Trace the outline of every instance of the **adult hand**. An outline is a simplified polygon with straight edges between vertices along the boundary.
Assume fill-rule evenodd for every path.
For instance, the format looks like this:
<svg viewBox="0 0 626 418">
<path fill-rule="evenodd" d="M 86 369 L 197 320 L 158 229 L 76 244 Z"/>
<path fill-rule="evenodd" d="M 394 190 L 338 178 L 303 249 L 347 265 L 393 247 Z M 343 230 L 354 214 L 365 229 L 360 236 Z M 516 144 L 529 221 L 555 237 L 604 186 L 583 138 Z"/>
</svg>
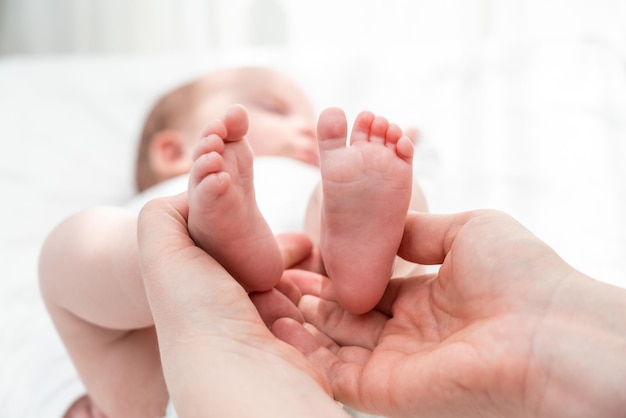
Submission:
<svg viewBox="0 0 626 418">
<path fill-rule="evenodd" d="M 332 283 L 322 276 L 305 272 L 290 272 L 290 279 L 299 286 L 304 295 L 298 302 L 308 326 L 288 318 L 271 318 L 273 333 L 296 347 L 327 377 L 337 399 L 351 407 L 386 416 L 454 417 L 517 416 L 623 416 L 626 406 L 626 291 L 595 281 L 572 268 L 544 243 L 507 215 L 489 210 L 452 215 L 409 214 L 399 255 L 410 261 L 423 264 L 441 264 L 437 273 L 392 281 L 376 310 L 362 316 L 354 316 L 342 310 L 334 301 Z"/>
<path fill-rule="evenodd" d="M 180 416 L 250 416 L 346 416 L 330 396 L 326 381 L 297 350 L 274 337 L 264 324 L 246 292 L 216 261 L 195 245 L 189 236 L 186 224 L 188 209 L 186 195 L 156 200 L 146 204 L 139 217 L 138 232 L 141 266 L 145 286 L 157 331 L 162 364 L 170 396 Z M 296 264 L 310 254 L 311 246 L 300 238 L 291 236 L 283 247 L 286 261 L 290 265 Z"/>
</svg>

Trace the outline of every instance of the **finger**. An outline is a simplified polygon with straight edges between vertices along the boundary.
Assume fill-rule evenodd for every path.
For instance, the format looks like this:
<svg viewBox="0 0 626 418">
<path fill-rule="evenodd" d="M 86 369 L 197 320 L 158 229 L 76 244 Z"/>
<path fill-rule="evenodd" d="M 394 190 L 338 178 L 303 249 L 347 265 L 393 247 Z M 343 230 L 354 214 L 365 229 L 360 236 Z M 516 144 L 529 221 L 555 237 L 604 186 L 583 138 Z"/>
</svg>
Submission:
<svg viewBox="0 0 626 418">
<path fill-rule="evenodd" d="M 360 405 L 359 392 L 360 379 L 363 371 L 363 364 L 367 363 L 369 356 L 364 350 L 356 362 L 343 360 L 340 355 L 348 358 L 357 356 L 351 356 L 331 342 L 326 345 L 320 341 L 328 341 L 310 332 L 311 328 L 289 319 L 280 319 L 273 324 L 272 331 L 276 337 L 298 349 L 307 359 L 324 377 L 329 382 L 333 394 L 338 401 L 348 405 Z"/>
<path fill-rule="evenodd" d="M 297 263 L 290 267 L 293 269 L 299 269 L 314 272 L 321 274 L 326 274 L 322 259 L 320 249 L 318 245 L 313 245 L 312 251 L 309 256 Z"/>
<path fill-rule="evenodd" d="M 265 292 L 254 292 L 249 295 L 259 314 L 268 328 L 279 318 L 290 318 L 300 323 L 304 322 L 303 316 L 297 307 L 287 296 L 276 289 L 272 289 Z"/>
<path fill-rule="evenodd" d="M 298 286 L 289 279 L 289 275 L 285 272 L 279 281 L 275 288 L 277 290 L 283 294 L 291 301 L 293 305 L 298 305 L 299 301 L 302 296 L 302 294 Z"/>
<path fill-rule="evenodd" d="M 343 362 L 355 363 L 364 366 L 370 357 L 372 352 L 370 349 L 356 346 L 340 346 L 331 338 L 309 323 L 303 323 L 305 329 L 323 346 L 333 353 Z"/>
<path fill-rule="evenodd" d="M 398 252 L 399 256 L 409 261 L 421 264 L 430 265 L 443 263 L 445 257 L 449 251 L 456 237 L 458 232 L 469 220 L 478 215 L 479 212 L 466 212 L 457 214 L 445 215 L 436 215 L 418 212 L 409 212 L 406 219 L 403 237 Z"/>
<path fill-rule="evenodd" d="M 376 306 L 375 310 L 389 317 L 393 316 L 392 308 L 397 305 L 397 300 L 399 292 L 403 287 L 408 288 L 413 288 L 416 286 L 426 285 L 433 280 L 437 276 L 434 274 L 423 274 L 423 275 L 407 278 L 395 278 L 390 280 L 384 293 L 382 298 Z"/>
<path fill-rule="evenodd" d="M 342 308 L 335 302 L 324 300 L 314 296 L 303 295 L 298 306 L 305 320 L 313 325 L 341 346 L 356 346 L 373 350 L 377 344 L 387 321 L 388 317 L 380 312 L 374 311 L 359 315 L 352 314 Z"/>
<path fill-rule="evenodd" d="M 334 292 L 334 288 L 331 281 L 326 277 L 320 274 L 302 270 L 287 270 L 284 274 L 285 278 L 298 287 L 301 293 L 316 296 L 323 299 L 331 301 L 336 301 Z"/>
<path fill-rule="evenodd" d="M 319 344 L 327 349 L 336 355 L 340 351 L 341 347 L 331 338 L 322 332 L 312 324 L 303 321 L 303 325 L 307 332 L 312 335 Z"/>
<path fill-rule="evenodd" d="M 284 260 L 285 268 L 288 269 L 302 262 L 306 259 L 311 256 L 313 249 L 313 245 L 310 239 L 305 234 L 290 233 L 286 234 L 281 234 L 276 236 L 282 251 Z"/>
<path fill-rule="evenodd" d="M 359 346 L 370 349 L 374 348 L 388 318 L 384 312 L 374 311 L 359 315 L 352 314 L 339 306 L 335 299 L 332 282 L 324 276 L 309 272 L 298 270 L 285 271 L 285 276 L 298 287 L 302 295 L 298 306 L 306 321 L 312 324 L 335 341 L 341 345 Z M 386 312 L 390 312 L 390 307 L 386 306 Z"/>
<path fill-rule="evenodd" d="M 296 348 L 310 360 L 316 359 L 320 369 L 325 375 L 329 375 L 329 369 L 332 369 L 332 365 L 338 363 L 340 359 L 333 353 L 338 351 L 339 347 L 330 338 L 326 337 L 309 327 L 308 329 L 302 324 L 290 318 L 281 318 L 272 323 L 272 333 L 278 338 Z M 311 333 L 310 330 L 315 332 L 316 334 Z"/>
<path fill-rule="evenodd" d="M 375 308 L 378 311 L 388 316 L 392 316 L 391 310 L 393 306 L 404 279 L 402 278 L 396 278 L 390 280 L 384 293 L 383 296 Z"/>
<path fill-rule="evenodd" d="M 384 310 L 371 312 L 360 315 L 354 315 L 339 306 L 334 295 L 333 283 L 325 276 L 309 272 L 297 270 L 285 271 L 285 276 L 298 287 L 302 295 L 298 306 L 306 321 L 314 325 L 334 340 L 343 345 L 352 345 L 372 349 L 376 344 L 390 313 L 390 307 L 395 297 L 394 293 L 396 286 L 392 286 L 385 300 Z"/>
</svg>

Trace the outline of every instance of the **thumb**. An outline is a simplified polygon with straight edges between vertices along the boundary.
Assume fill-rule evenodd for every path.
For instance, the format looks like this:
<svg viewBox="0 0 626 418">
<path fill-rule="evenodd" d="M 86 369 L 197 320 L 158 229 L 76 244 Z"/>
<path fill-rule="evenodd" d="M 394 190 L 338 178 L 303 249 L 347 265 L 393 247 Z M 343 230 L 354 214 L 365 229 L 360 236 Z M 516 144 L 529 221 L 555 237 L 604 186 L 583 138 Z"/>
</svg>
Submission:
<svg viewBox="0 0 626 418">
<path fill-rule="evenodd" d="M 292 268 L 306 259 L 313 253 L 313 243 L 306 235 L 297 233 L 287 233 L 276 236 L 281 249 L 284 261 L 285 269 Z"/>
<path fill-rule="evenodd" d="M 472 211 L 455 214 L 438 215 L 419 212 L 409 212 L 406 219 L 403 237 L 397 254 L 406 260 L 417 263 L 427 265 L 442 264 L 460 229 L 473 218 L 479 215 L 479 211 Z"/>
</svg>

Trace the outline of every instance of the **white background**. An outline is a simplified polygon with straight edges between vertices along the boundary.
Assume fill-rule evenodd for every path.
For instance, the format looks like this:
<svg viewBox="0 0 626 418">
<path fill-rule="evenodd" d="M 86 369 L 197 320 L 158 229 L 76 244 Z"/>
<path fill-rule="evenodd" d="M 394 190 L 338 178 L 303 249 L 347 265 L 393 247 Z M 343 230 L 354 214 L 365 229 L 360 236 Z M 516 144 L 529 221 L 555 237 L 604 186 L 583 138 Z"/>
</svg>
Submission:
<svg viewBox="0 0 626 418">
<path fill-rule="evenodd" d="M 144 112 L 163 89 L 219 65 L 254 62 L 283 68 L 302 83 L 319 107 L 341 105 L 351 114 L 368 108 L 402 124 L 418 126 L 422 135 L 416 158 L 416 171 L 435 213 L 487 207 L 508 211 L 556 249 L 572 265 L 601 280 L 626 287 L 626 1 L 614 0 L 314 0 L 0 0 L 0 190 L 3 194 L 0 219 L 0 416 L 30 417 L 23 407 L 36 405 L 37 390 L 51 351 L 35 338 L 52 330 L 37 296 L 37 252 L 46 233 L 65 215 L 89 205 L 121 203 L 130 196 L 134 145 Z"/>
</svg>

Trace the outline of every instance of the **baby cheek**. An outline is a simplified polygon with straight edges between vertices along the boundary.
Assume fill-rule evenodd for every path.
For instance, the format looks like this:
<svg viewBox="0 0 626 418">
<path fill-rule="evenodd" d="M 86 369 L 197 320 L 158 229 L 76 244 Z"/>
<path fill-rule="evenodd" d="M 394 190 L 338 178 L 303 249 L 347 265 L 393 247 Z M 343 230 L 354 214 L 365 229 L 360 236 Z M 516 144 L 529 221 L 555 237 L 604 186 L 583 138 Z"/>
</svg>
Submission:
<svg viewBox="0 0 626 418">
<path fill-rule="evenodd" d="M 284 141 L 282 137 L 272 132 L 265 132 L 263 133 L 250 131 L 247 138 L 255 156 L 285 156 L 289 155 L 289 151 L 290 145 L 288 141 Z"/>
</svg>

